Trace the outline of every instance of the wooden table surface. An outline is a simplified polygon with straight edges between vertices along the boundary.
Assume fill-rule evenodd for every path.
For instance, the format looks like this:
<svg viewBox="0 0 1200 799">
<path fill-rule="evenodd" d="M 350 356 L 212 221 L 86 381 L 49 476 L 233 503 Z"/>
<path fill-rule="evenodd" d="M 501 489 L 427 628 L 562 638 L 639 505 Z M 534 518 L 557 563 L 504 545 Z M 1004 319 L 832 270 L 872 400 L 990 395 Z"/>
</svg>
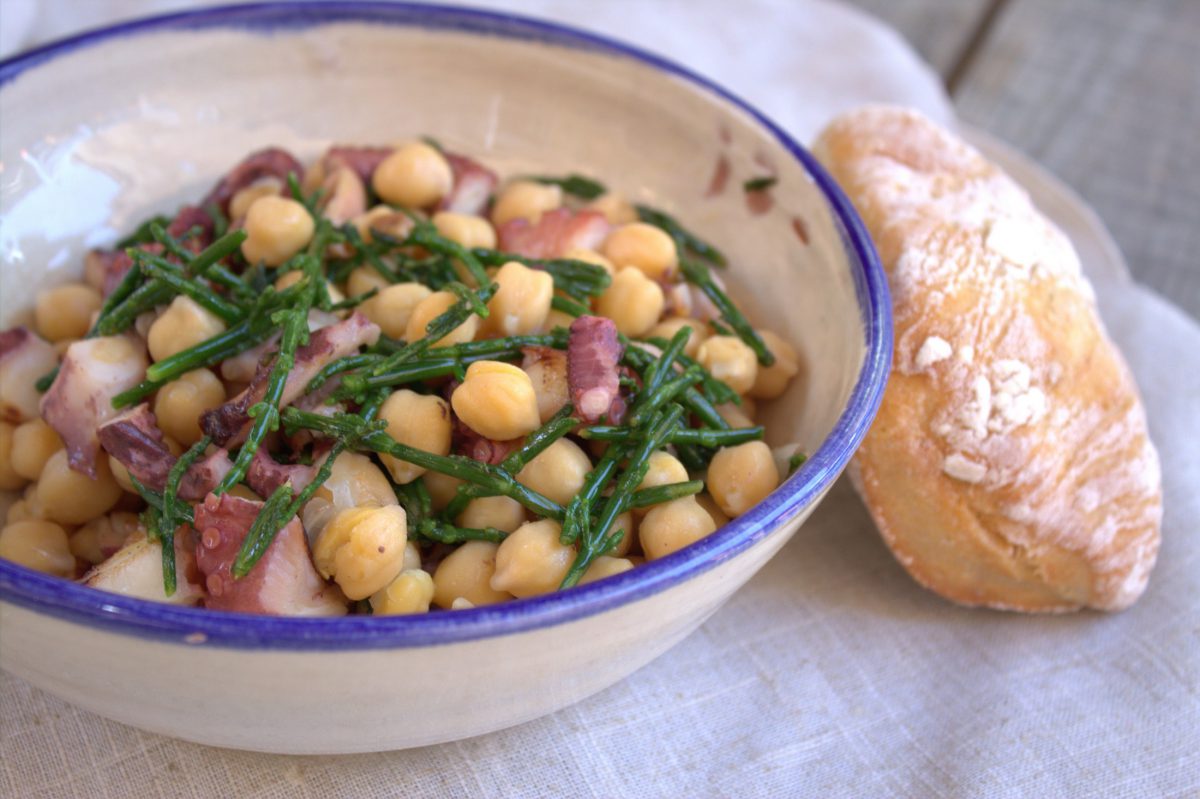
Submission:
<svg viewBox="0 0 1200 799">
<path fill-rule="evenodd" d="M 1007 141 L 1058 176 L 1092 205 L 1113 233 L 1136 279 L 1161 293 L 1196 318 L 1200 316 L 1200 3 L 1195 0 L 848 0 L 897 28 L 944 77 L 961 119 Z"/>
</svg>

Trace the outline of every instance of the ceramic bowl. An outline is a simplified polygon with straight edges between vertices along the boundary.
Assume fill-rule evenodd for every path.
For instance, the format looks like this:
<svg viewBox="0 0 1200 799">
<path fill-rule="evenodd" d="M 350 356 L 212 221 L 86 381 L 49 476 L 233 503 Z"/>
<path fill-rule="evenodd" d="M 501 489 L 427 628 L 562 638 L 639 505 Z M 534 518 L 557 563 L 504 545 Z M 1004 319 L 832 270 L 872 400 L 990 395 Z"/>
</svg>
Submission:
<svg viewBox="0 0 1200 799">
<path fill-rule="evenodd" d="M 623 679 L 692 632 L 787 542 L 843 469 L 875 414 L 891 357 L 889 306 L 884 277 L 869 239 L 847 200 L 807 152 L 761 114 L 712 83 L 656 56 L 589 34 L 533 20 L 476 11 L 386 4 L 310 3 L 205 10 L 118 26 L 33 51 L 0 65 L 0 276 L 0 324 L 20 323 L 38 289 L 79 277 L 84 249 L 112 242 L 150 212 L 167 211 L 198 195 L 243 154 L 273 143 L 312 159 L 330 142 L 383 143 L 427 133 L 503 172 L 592 173 L 637 200 L 660 205 L 727 250 L 734 264 L 726 276 L 754 319 L 800 345 L 804 374 L 765 414 L 770 443 L 785 450 L 797 442 L 811 457 L 761 504 L 696 545 L 627 573 L 567 592 L 485 608 L 408 617 L 316 619 L 254 617 L 167 606 L 96 591 L 0 561 L 0 664 L 6 670 L 78 706 L 147 730 L 213 745 L 286 753 L 339 753 L 399 749 L 474 736 L 548 714 Z M 771 210 L 749 209 L 741 183 L 768 172 L 777 176 Z M 710 184 L 718 162 L 728 167 L 723 191 Z"/>
</svg>

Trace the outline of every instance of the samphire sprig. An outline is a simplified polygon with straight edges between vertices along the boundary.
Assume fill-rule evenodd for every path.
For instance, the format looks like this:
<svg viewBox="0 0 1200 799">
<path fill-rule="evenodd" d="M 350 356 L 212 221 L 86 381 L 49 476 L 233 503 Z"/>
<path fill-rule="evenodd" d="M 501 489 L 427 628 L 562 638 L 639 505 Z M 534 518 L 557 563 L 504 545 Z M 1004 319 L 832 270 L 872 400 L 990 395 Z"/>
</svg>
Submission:
<svg viewBox="0 0 1200 799">
<path fill-rule="evenodd" d="M 336 460 L 343 451 L 354 448 L 362 436 L 380 432 L 386 428 L 386 423 L 375 419 L 384 396 L 376 394 L 359 410 L 359 417 L 363 422 L 355 433 L 335 440 L 312 480 L 297 495 L 289 481 L 282 484 L 268 497 L 245 538 L 231 568 L 231 574 L 236 579 L 243 577 L 249 573 L 265 553 L 280 531 L 329 478 Z"/>
<path fill-rule="evenodd" d="M 681 256 L 679 262 L 682 273 L 686 279 L 701 290 L 717 308 L 728 325 L 755 353 L 761 366 L 771 366 L 775 360 L 765 343 L 746 318 L 720 286 L 714 281 L 707 265 L 699 260 L 687 258 Z"/>
<path fill-rule="evenodd" d="M 113 291 L 103 302 L 96 320 L 84 338 L 117 334 L 131 326 L 138 315 L 170 300 L 174 293 L 173 288 L 157 278 L 148 279 L 139 259 L 149 255 L 133 245 L 155 240 L 155 233 L 170 240 L 160 226 L 161 217 L 155 217 L 143 224 L 134 235 L 120 243 L 133 262 Z M 172 244 L 188 254 L 186 275 L 195 274 L 220 260 L 238 247 L 246 234 L 242 231 L 236 231 L 220 238 L 198 255 L 193 255 L 171 238 Z M 36 389 L 41 392 L 47 391 L 59 373 L 58 366 L 35 382 Z M 155 256 L 152 263 L 169 263 L 165 259 Z M 131 239 L 137 239 L 133 244 L 126 243 Z"/>
<path fill-rule="evenodd" d="M 105 336 L 118 334 L 132 325 L 138 316 L 170 300 L 180 290 L 159 278 L 152 278 L 138 284 L 121 301 L 105 313 L 104 308 L 94 328 L 95 334 Z M 189 261 L 182 272 L 182 276 L 189 278 L 204 271 L 208 265 L 215 264 L 238 249 L 247 235 L 244 231 L 236 230 L 215 241 Z M 131 249 L 126 252 L 137 265 L 138 259 L 145 257 L 139 249 Z M 140 268 L 133 279 L 136 283 L 144 275 Z"/>
<path fill-rule="evenodd" d="M 572 416 L 574 408 L 569 403 L 564 406 L 542 426 L 528 435 L 520 448 L 509 454 L 500 464 L 500 468 L 511 475 L 518 475 L 526 465 L 555 442 L 574 430 L 580 423 Z M 459 486 L 453 499 L 446 508 L 444 514 L 448 519 L 455 519 L 472 499 L 488 496 L 484 488 L 475 483 L 467 483 Z"/>
<path fill-rule="evenodd" d="M 156 520 L 162 551 L 162 563 L 165 595 L 169 597 L 175 593 L 177 587 L 176 562 L 174 542 L 174 533 L 177 526 L 186 520 L 190 523 L 190 508 L 184 503 L 177 499 L 180 484 L 187 471 L 196 461 L 200 459 L 211 442 L 211 438 L 204 436 L 177 459 L 169 471 L 162 496 L 161 510 L 155 511 L 160 516 Z"/>
<path fill-rule="evenodd" d="M 660 447 L 681 422 L 684 408 L 673 402 L 647 423 L 647 432 L 644 438 L 628 451 L 627 463 L 595 521 L 590 520 L 591 505 L 595 500 L 594 496 L 577 504 L 574 499 L 568 511 L 567 524 L 581 526 L 578 553 L 559 588 L 568 588 L 577 584 L 594 560 L 615 548 L 628 532 L 624 530 L 608 531 L 621 513 L 630 508 L 634 492 L 648 472 L 650 455 Z M 569 537 L 564 525 L 563 539 Z M 620 445 L 612 445 L 609 450 L 618 449 Z"/>
<path fill-rule="evenodd" d="M 451 284 L 447 288 L 459 297 L 458 301 L 451 307 L 428 323 L 424 337 L 409 343 L 374 366 L 371 371 L 374 376 L 383 374 L 426 353 L 432 346 L 465 322 L 468 317 L 475 314 L 485 319 L 488 315 L 486 304 L 498 289 L 495 284 L 486 286 L 474 292 L 461 284 Z"/>
<path fill-rule="evenodd" d="M 309 337 L 308 313 L 326 283 L 322 269 L 322 257 L 335 235 L 330 223 L 322 217 L 315 217 L 316 228 L 314 236 L 305 253 L 294 257 L 290 263 L 303 272 L 303 278 L 295 285 L 303 287 L 294 306 L 274 312 L 271 317 L 274 324 L 282 326 L 279 349 L 272 367 L 262 399 L 251 406 L 248 412 L 253 421 L 246 438 L 231 468 L 214 489 L 217 495 L 229 490 L 243 479 L 255 454 L 268 433 L 279 428 L 280 405 L 287 379 L 295 363 L 296 350 L 307 342 Z"/>
<path fill-rule="evenodd" d="M 644 205 L 636 205 L 635 209 L 640 220 L 660 228 L 676 241 L 681 260 L 689 251 L 719 267 L 726 267 L 728 262 L 723 253 L 714 246 L 692 233 L 670 215 L 658 209 Z"/>
<path fill-rule="evenodd" d="M 574 259 L 560 258 L 549 259 L 528 257 L 503 251 L 481 248 L 477 248 L 471 251 L 484 266 L 501 266 L 509 262 L 515 261 L 535 269 L 545 271 L 551 275 L 555 288 L 581 300 L 588 296 L 599 296 L 611 283 L 611 278 L 603 268 L 595 264 Z"/>
<path fill-rule="evenodd" d="M 521 179 L 547 185 L 559 186 L 566 193 L 584 200 L 595 200 L 607 192 L 605 185 L 597 180 L 573 173 L 565 176 L 538 175 L 526 176 Z"/>
<path fill-rule="evenodd" d="M 515 477 L 500 467 L 484 463 L 459 455 L 438 455 L 400 443 L 384 432 L 360 432 L 363 419 L 357 414 L 339 414 L 327 416 L 289 407 L 283 412 L 283 424 L 289 433 L 301 429 L 313 430 L 335 439 L 356 435 L 361 445 L 380 453 L 478 485 L 490 494 L 508 496 L 538 514 L 562 521 L 565 510 L 560 504 L 516 481 Z"/>
</svg>

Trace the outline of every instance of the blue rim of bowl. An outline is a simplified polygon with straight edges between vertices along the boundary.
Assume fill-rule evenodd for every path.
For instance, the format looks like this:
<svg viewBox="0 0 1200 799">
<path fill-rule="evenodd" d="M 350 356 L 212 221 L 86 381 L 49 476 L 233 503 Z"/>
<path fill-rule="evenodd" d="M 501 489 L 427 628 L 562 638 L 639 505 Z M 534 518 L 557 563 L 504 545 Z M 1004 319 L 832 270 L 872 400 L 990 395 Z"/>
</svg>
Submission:
<svg viewBox="0 0 1200 799">
<path fill-rule="evenodd" d="M 282 29 L 307 28 L 339 22 L 362 22 L 455 31 L 536 42 L 632 60 L 681 79 L 749 115 L 800 162 L 827 200 L 850 259 L 866 348 L 862 366 L 848 403 L 831 432 L 813 455 L 769 497 L 710 536 L 678 552 L 603 581 L 559 593 L 482 608 L 415 616 L 352 616 L 329 619 L 265 617 L 180 607 L 98 591 L 0 560 L 0 600 L 75 623 L 143 638 L 184 644 L 240 648 L 331 651 L 428 646 L 531 631 L 576 620 L 649 597 L 723 563 L 762 540 L 817 499 L 840 474 L 870 426 L 881 400 L 891 362 L 892 336 L 888 287 L 878 256 L 860 218 L 837 184 L 802 146 L 759 111 L 715 83 L 667 59 L 606 37 L 534 18 L 460 7 L 378 2 L 327 2 L 277 3 L 213 7 L 120 23 L 46 45 L 0 62 L 0 87 L 33 67 L 86 46 L 141 33 L 226 27 L 267 33 Z"/>
</svg>

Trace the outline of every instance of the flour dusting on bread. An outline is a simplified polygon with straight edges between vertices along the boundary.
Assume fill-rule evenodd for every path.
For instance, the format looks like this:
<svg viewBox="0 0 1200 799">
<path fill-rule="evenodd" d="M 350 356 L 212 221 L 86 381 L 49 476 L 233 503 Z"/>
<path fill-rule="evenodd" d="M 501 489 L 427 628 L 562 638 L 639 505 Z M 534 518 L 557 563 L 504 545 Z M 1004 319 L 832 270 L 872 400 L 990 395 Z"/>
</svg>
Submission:
<svg viewBox="0 0 1200 799">
<path fill-rule="evenodd" d="M 1133 381 L 1097 317 L 1092 292 L 1069 240 L 1034 207 L 1024 191 L 971 147 L 914 112 L 876 106 L 851 112 L 833 121 L 813 147 L 861 211 L 887 270 L 894 304 L 895 346 L 892 377 L 879 417 L 858 455 L 859 484 L 885 539 L 919 581 L 960 602 L 1030 610 L 1062 610 L 1085 606 L 1116 610 L 1131 603 L 1144 588 L 1157 551 L 1161 508 L 1158 463 Z"/>
</svg>

